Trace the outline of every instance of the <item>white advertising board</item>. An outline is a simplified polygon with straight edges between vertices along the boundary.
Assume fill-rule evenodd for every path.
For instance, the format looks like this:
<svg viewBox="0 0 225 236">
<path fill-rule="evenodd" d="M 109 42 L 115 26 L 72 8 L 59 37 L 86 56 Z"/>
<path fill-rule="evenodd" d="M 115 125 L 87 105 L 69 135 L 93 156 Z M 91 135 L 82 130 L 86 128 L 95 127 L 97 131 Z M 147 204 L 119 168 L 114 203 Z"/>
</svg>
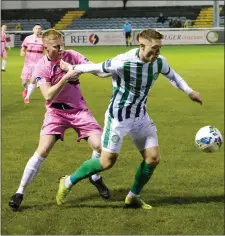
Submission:
<svg viewBox="0 0 225 236">
<path fill-rule="evenodd" d="M 164 45 L 173 45 L 194 44 L 205 44 L 205 31 L 201 30 L 203 31 L 172 31 L 174 30 L 169 31 L 157 30 L 164 35 L 164 39 L 162 41 Z M 135 44 L 138 44 L 137 37 L 138 39 L 138 31 L 134 32 L 134 36 Z"/>
<path fill-rule="evenodd" d="M 81 32 L 77 31 L 76 32 L 68 33 L 65 36 L 65 45 L 68 46 L 84 46 L 103 45 L 124 45 L 125 43 L 125 37 L 123 32 L 122 31 L 114 32 L 107 31 L 105 32 L 97 32 L 99 31 L 94 32 L 90 32 L 86 31 L 87 32 L 79 31 Z"/>
</svg>

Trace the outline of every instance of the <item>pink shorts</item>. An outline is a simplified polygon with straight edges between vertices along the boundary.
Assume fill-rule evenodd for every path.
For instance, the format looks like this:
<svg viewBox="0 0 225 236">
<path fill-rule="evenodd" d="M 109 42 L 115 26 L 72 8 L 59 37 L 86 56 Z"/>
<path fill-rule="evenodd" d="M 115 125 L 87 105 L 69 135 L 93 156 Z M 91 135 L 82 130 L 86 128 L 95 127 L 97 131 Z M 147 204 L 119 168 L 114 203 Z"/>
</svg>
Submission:
<svg viewBox="0 0 225 236">
<path fill-rule="evenodd" d="M 102 131 L 100 126 L 93 116 L 91 112 L 88 110 L 60 110 L 53 108 L 49 108 L 45 114 L 45 118 L 43 124 L 40 134 L 41 135 L 51 135 L 55 134 L 60 135 L 60 138 L 63 142 L 64 138 L 64 133 L 66 129 L 71 128 L 72 128 L 77 132 L 78 136 L 77 140 L 78 142 L 82 139 L 96 134 L 102 135 Z"/>
<path fill-rule="evenodd" d="M 1 51 L 1 57 L 6 57 L 7 56 L 7 52 L 5 48 L 2 48 Z"/>
<path fill-rule="evenodd" d="M 24 65 L 21 75 L 21 79 L 24 80 L 30 80 L 32 76 L 33 69 L 35 65 L 30 65 L 32 66 L 25 64 Z"/>
</svg>

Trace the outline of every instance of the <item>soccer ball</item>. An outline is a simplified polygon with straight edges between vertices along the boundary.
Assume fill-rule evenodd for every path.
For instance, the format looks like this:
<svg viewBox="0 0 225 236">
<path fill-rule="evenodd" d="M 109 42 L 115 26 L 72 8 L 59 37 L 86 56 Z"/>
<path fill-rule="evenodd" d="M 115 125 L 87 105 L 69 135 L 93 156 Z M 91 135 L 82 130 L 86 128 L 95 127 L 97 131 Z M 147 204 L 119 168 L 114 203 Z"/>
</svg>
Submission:
<svg viewBox="0 0 225 236">
<path fill-rule="evenodd" d="M 201 151 L 209 153 L 210 152 L 218 152 L 222 144 L 223 140 L 222 136 L 219 130 L 216 128 L 212 126 L 204 126 L 206 127 L 202 127 L 197 133 L 195 137 L 195 141 L 196 145 Z"/>
</svg>

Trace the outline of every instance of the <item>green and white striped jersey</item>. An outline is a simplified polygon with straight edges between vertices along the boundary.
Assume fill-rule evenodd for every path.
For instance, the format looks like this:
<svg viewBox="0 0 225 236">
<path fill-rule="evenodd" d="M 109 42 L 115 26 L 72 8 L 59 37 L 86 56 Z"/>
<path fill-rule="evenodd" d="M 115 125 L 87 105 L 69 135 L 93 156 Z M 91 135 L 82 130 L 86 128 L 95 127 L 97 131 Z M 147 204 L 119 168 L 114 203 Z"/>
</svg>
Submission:
<svg viewBox="0 0 225 236">
<path fill-rule="evenodd" d="M 150 91 L 155 82 L 161 72 L 170 82 L 171 82 L 173 86 L 182 90 L 187 94 L 189 94 L 193 91 L 181 77 L 174 70 L 170 68 L 164 56 L 160 56 L 152 63 L 146 63 L 140 60 L 139 55 L 139 48 L 128 51 L 127 53 L 121 54 L 112 59 L 111 59 L 99 64 L 80 64 L 75 66 L 75 70 L 79 72 L 88 73 L 99 73 L 103 72 L 108 73 L 112 73 L 113 93 L 108 109 L 110 116 L 121 121 L 125 119 L 139 117 L 141 115 L 146 113 L 146 108 L 147 98 Z"/>
<path fill-rule="evenodd" d="M 146 106 L 148 95 L 151 89 L 158 77 L 160 72 L 166 76 L 172 73 L 173 75 L 168 77 L 170 81 L 174 86 L 184 90 L 182 87 L 183 84 L 179 84 L 179 80 L 182 79 L 178 74 L 174 74 L 175 72 L 171 70 L 166 60 L 163 56 L 159 56 L 153 63 L 146 63 L 140 60 L 139 55 L 139 49 L 132 49 L 126 53 L 119 55 L 112 59 L 106 61 L 102 63 L 102 70 L 107 73 L 112 73 L 113 94 L 109 104 L 108 109 L 109 113 L 112 118 L 116 118 L 120 121 L 130 118 L 138 117 L 142 114 L 146 114 Z M 188 85 L 183 81 L 182 81 L 186 90 Z M 176 79 L 177 75 L 179 77 L 177 82 Z"/>
</svg>

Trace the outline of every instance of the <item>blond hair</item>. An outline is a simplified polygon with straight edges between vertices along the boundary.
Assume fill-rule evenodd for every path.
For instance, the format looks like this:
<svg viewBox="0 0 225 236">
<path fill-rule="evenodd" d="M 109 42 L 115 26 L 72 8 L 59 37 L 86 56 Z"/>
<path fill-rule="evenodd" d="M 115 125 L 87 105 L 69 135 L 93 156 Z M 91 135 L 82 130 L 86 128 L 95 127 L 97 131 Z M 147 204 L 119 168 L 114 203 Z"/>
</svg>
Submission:
<svg viewBox="0 0 225 236">
<path fill-rule="evenodd" d="M 163 39 L 163 35 L 159 32 L 153 29 L 149 29 L 151 28 L 147 29 L 146 29 L 140 32 L 139 37 L 142 38 L 143 38 L 150 41 L 153 39 L 157 39 L 159 40 Z"/>
<path fill-rule="evenodd" d="M 61 32 L 54 29 L 49 29 L 45 31 L 42 35 L 42 39 L 44 40 L 48 39 L 46 40 L 55 40 L 61 38 L 63 38 L 63 34 Z"/>
</svg>

